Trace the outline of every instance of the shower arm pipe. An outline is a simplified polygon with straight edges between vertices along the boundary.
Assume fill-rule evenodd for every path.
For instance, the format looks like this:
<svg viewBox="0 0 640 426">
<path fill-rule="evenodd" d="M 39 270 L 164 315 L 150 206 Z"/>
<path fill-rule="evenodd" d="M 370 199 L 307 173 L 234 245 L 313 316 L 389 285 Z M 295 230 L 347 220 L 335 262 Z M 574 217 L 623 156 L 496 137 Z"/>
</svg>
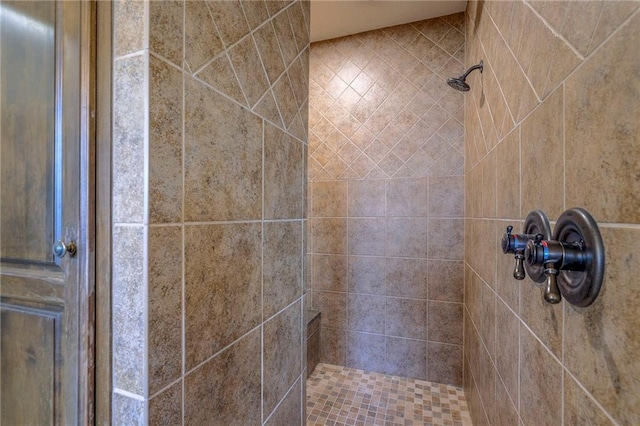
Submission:
<svg viewBox="0 0 640 426">
<path fill-rule="evenodd" d="M 483 71 L 483 60 L 481 60 L 478 64 L 474 65 L 467 70 L 463 75 L 459 77 L 459 79 L 464 81 L 471 72 L 477 69 L 480 69 L 481 74 Z"/>
</svg>

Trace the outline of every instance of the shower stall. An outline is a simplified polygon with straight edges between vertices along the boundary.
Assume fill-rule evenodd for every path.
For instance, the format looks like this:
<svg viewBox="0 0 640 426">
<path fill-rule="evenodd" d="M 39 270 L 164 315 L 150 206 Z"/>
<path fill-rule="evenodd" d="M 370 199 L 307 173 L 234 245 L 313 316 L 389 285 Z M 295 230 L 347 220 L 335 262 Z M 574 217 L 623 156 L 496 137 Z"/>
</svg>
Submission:
<svg viewBox="0 0 640 426">
<path fill-rule="evenodd" d="M 322 312 L 320 362 L 405 377 L 463 386 L 473 422 L 483 424 L 633 424 L 640 421 L 638 403 L 640 368 L 633 360 L 640 341 L 634 307 L 639 294 L 632 284 L 640 266 L 633 246 L 638 237 L 638 176 L 640 91 L 634 77 L 639 55 L 640 4 L 628 2 L 572 2 L 468 1 L 465 13 L 381 29 L 311 44 L 308 179 L 309 204 L 308 275 L 310 306 Z M 585 299 L 568 297 L 554 279 L 559 272 L 540 250 L 541 284 L 515 279 L 513 258 L 503 254 L 499 243 L 508 225 L 520 232 L 529 212 L 544 211 L 560 236 L 570 217 L 581 216 L 589 229 L 598 221 L 603 245 L 592 255 L 603 263 L 592 271 L 598 284 Z M 532 247 L 545 248 L 541 244 L 533 234 Z M 575 242 L 576 251 L 582 250 L 584 241 Z"/>
<path fill-rule="evenodd" d="M 319 338 L 319 362 L 328 376 L 334 366 L 372 373 L 355 387 L 403 383 L 417 395 L 453 394 L 468 405 L 471 421 L 482 424 L 639 424 L 640 374 L 636 276 L 640 273 L 638 187 L 640 89 L 636 80 L 640 55 L 640 3 L 626 1 L 544 2 L 514 1 L 468 1 L 464 12 L 309 44 L 310 2 L 235 1 L 115 2 L 113 18 L 113 248 L 113 395 L 112 422 L 124 424 L 305 424 L 307 337 Z M 513 279 L 513 258 L 503 255 L 499 242 L 508 225 L 520 232 L 529 211 L 544 210 L 553 227 L 565 210 L 583 207 L 598 221 L 606 253 L 602 287 L 591 307 L 546 303 L 535 283 Z M 306 310 L 320 310 L 319 335 L 306 336 Z M 377 396 L 362 391 L 362 401 Z M 395 377 L 389 383 L 379 373 Z"/>
</svg>

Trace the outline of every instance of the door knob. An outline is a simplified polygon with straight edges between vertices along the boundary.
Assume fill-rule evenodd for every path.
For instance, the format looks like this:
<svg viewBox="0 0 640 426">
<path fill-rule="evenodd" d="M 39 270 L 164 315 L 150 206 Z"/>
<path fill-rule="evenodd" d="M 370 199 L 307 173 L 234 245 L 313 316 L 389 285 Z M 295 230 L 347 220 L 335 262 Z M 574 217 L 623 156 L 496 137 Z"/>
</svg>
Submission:
<svg viewBox="0 0 640 426">
<path fill-rule="evenodd" d="M 68 252 L 72 258 L 76 253 L 77 249 L 74 241 L 72 241 L 67 244 L 65 244 L 62 240 L 58 240 L 53 246 L 53 252 L 55 256 L 60 258 L 64 257 Z"/>
</svg>

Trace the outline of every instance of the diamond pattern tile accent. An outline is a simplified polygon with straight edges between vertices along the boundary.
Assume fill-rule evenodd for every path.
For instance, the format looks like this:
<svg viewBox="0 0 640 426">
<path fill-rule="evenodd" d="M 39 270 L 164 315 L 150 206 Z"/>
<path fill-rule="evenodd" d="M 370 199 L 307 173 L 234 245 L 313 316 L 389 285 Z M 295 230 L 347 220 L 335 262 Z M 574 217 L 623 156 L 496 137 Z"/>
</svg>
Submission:
<svg viewBox="0 0 640 426">
<path fill-rule="evenodd" d="M 330 167 L 326 174 L 310 171 L 309 178 L 315 180 L 325 177 L 344 179 L 361 179 L 373 172 L 380 177 L 421 177 L 435 174 L 459 174 L 460 153 L 458 141 L 462 133 L 463 95 L 446 89 L 445 80 L 453 68 L 457 74 L 464 66 L 454 55 L 464 54 L 464 37 L 459 19 L 443 19 L 438 18 L 312 44 L 310 54 L 310 73 L 311 83 L 309 87 L 310 128 L 325 147 L 310 150 L 310 155 L 322 168 Z M 453 161 L 453 164 L 434 166 L 441 161 Z M 332 161 L 332 155 L 338 158 Z"/>
<path fill-rule="evenodd" d="M 306 62 L 309 58 L 309 49 L 306 18 L 301 3 L 241 1 L 186 2 L 185 17 L 185 34 L 186 40 L 185 61 L 194 76 L 215 90 L 231 98 L 277 126 L 303 140 L 307 139 L 308 93 L 315 93 L 320 101 L 312 108 L 323 114 L 330 106 L 322 102 L 326 93 L 318 85 L 310 87 L 308 82 L 309 68 Z M 333 78 L 336 74 L 329 70 L 328 74 Z"/>
</svg>

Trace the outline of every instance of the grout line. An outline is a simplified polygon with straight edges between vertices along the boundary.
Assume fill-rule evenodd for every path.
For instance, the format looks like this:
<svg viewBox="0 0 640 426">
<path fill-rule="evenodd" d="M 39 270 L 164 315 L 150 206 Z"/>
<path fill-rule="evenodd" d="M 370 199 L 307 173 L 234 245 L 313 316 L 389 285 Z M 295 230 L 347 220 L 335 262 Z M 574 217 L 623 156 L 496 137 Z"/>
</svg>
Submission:
<svg viewBox="0 0 640 426">
<path fill-rule="evenodd" d="M 261 214 L 262 218 L 261 223 L 261 308 L 261 322 L 260 326 L 261 330 L 261 335 L 260 354 L 261 364 L 260 395 L 261 399 L 260 404 L 261 422 L 265 422 L 264 404 L 265 384 L 265 361 L 264 357 L 265 351 L 264 325 L 265 321 L 264 314 L 264 260 L 265 255 L 264 251 L 265 243 L 265 225 L 264 221 L 265 215 L 265 137 L 266 133 L 265 128 L 265 122 L 262 120 L 261 154 L 262 166 L 261 181 Z"/>
<path fill-rule="evenodd" d="M 181 129 L 182 133 L 182 145 L 181 149 L 182 159 L 182 197 L 181 201 L 182 205 L 181 212 L 181 234 L 182 238 L 181 245 L 182 250 L 181 279 L 181 373 L 180 377 L 181 385 L 181 425 L 185 426 L 186 408 L 186 389 L 184 377 L 186 370 L 186 252 L 186 229 L 184 225 L 185 213 L 185 205 L 186 159 L 186 151 L 185 147 L 186 139 L 185 135 L 186 109 L 186 82 L 187 74 L 183 68 L 182 74 L 182 109 L 181 113 L 182 125 Z M 182 63 L 184 69 L 186 62 L 185 54 L 186 50 L 186 4 L 183 4 Z"/>
<path fill-rule="evenodd" d="M 520 374 L 522 367 L 523 360 L 520 353 L 520 349 L 522 345 L 522 334 L 520 324 L 518 324 L 518 349 L 517 380 L 517 395 L 518 399 L 517 402 L 518 416 L 520 416 L 521 408 L 520 399 L 521 401 L 521 383 Z M 522 297 L 522 290 L 520 286 L 518 288 L 518 311 L 522 312 L 522 305 L 521 301 Z M 506 304 L 508 309 L 510 309 L 510 307 Z M 516 315 L 516 318 L 519 318 L 519 315 Z"/>
<path fill-rule="evenodd" d="M 150 395 L 149 400 L 151 400 L 157 397 L 170 388 L 175 385 L 179 383 L 183 380 L 182 376 L 178 377 L 178 378 L 173 380 L 159 390 L 154 393 Z"/>
<path fill-rule="evenodd" d="M 193 373 L 209 362 L 221 355 L 226 351 L 230 349 L 252 333 L 262 328 L 262 323 L 255 326 L 224 347 L 205 359 L 194 366 L 185 373 L 185 378 Z"/>
<path fill-rule="evenodd" d="M 233 62 L 229 54 L 230 48 L 223 52 L 224 56 L 226 56 L 227 61 L 230 66 L 239 88 L 245 101 L 244 108 L 248 109 L 248 110 L 252 111 L 253 107 L 249 101 L 249 97 L 248 97 L 241 81 L 239 77 Z M 271 88 L 269 86 L 269 91 Z"/>
<path fill-rule="evenodd" d="M 592 404 L 596 405 L 607 418 L 616 426 L 620 426 L 620 424 L 602 405 L 592 394 L 591 392 L 587 390 L 585 386 L 577 379 L 569 369 L 563 366 L 564 367 L 564 371 L 575 383 L 591 401 Z"/>
<path fill-rule="evenodd" d="M 529 1 L 524 1 L 524 3 L 529 9 L 547 28 L 555 37 L 559 39 L 578 57 L 580 61 L 583 61 L 585 58 L 572 44 L 558 31 L 536 10 L 529 4 Z M 567 13 L 565 10 L 565 14 Z M 594 32 L 595 34 L 595 27 Z"/>
<path fill-rule="evenodd" d="M 144 34 L 146 48 L 144 54 L 144 81 L 143 98 L 144 120 L 143 153 L 143 182 L 144 192 L 143 196 L 142 255 L 143 260 L 141 289 L 143 318 L 142 330 L 143 340 L 142 344 L 143 348 L 142 358 L 143 390 L 145 400 L 144 409 L 144 419 L 148 420 L 149 416 L 148 409 L 149 384 L 150 380 L 149 353 L 149 332 L 150 310 L 149 287 L 150 283 L 149 276 L 150 260 L 149 243 L 150 189 L 150 132 L 150 100 L 151 94 L 150 57 L 148 47 L 149 23 L 149 3 L 144 3 L 144 17 L 145 21 Z"/>
<path fill-rule="evenodd" d="M 523 164 L 522 157 L 523 159 L 522 146 L 522 127 L 517 125 L 518 139 L 518 156 L 519 178 L 519 193 L 518 216 L 521 218 L 523 215 L 522 211 L 523 195 L 523 181 L 522 177 L 523 169 Z"/>
<path fill-rule="evenodd" d="M 562 426 L 565 426 L 565 399 L 566 395 L 565 384 L 565 376 L 564 372 L 565 366 L 565 333 L 567 309 L 567 301 L 563 296 L 562 301 L 562 313 L 561 346 L 561 358 L 560 362 L 563 369 L 561 373 L 561 422 Z"/>
<path fill-rule="evenodd" d="M 596 32 L 599 27 L 602 17 L 604 13 L 605 5 L 603 4 L 600 10 L 600 12 L 597 20 L 594 26 L 593 27 L 593 31 L 589 41 L 586 49 L 587 53 L 586 56 L 589 56 L 589 52 L 593 44 L 595 37 Z"/>
<path fill-rule="evenodd" d="M 562 134 L 561 138 L 562 148 L 562 157 L 563 171 L 562 178 L 563 182 L 562 193 L 563 209 L 566 210 L 567 208 L 567 177 L 566 144 L 566 119 L 565 115 L 566 107 L 566 87 L 564 81 L 560 85 L 562 92 L 562 108 L 560 112 L 561 116 L 562 128 L 561 127 Z"/>
<path fill-rule="evenodd" d="M 144 56 L 146 51 L 145 49 L 141 49 L 134 52 L 129 53 L 113 58 L 113 62 L 123 61 L 124 60 L 140 56 Z"/>
<path fill-rule="evenodd" d="M 122 389 L 115 387 L 113 389 L 113 393 L 128 397 L 129 398 L 139 401 L 144 402 L 145 398 L 142 396 Z"/>
</svg>

